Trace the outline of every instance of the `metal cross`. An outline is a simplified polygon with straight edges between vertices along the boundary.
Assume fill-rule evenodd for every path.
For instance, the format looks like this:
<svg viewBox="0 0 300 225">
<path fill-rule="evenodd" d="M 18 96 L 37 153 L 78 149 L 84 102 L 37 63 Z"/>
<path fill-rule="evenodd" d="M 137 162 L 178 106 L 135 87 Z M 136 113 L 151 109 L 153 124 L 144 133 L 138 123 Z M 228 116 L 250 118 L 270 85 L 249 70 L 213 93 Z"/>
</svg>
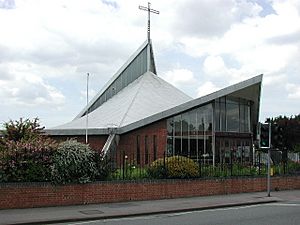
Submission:
<svg viewBox="0 0 300 225">
<path fill-rule="evenodd" d="M 148 41 L 150 41 L 150 12 L 157 14 L 159 14 L 159 11 L 155 10 L 150 8 L 151 4 L 152 3 L 148 2 L 148 7 L 140 6 L 139 5 L 139 9 L 143 10 L 148 11 L 148 22 L 147 33 Z"/>
</svg>

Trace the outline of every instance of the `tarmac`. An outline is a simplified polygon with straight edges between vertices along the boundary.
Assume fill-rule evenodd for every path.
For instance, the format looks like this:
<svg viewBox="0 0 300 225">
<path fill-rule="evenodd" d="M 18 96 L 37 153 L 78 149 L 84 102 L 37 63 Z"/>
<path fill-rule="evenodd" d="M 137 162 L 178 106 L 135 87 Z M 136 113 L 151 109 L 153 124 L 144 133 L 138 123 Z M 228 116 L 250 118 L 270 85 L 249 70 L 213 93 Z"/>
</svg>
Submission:
<svg viewBox="0 0 300 225">
<path fill-rule="evenodd" d="M 115 203 L 96 204 L 84 205 L 35 208 L 23 209 L 14 209 L 0 210 L 0 224 L 52 224 L 105 219 L 120 218 L 146 215 L 170 213 L 202 210 L 229 207 L 250 205 L 271 203 L 290 200 L 300 200 L 300 190 L 293 190 L 289 191 L 285 191 L 271 192 L 271 196 L 267 198 L 267 193 L 265 192 L 246 193 L 226 195 L 213 196 L 195 197 L 159 200 L 143 201 L 135 201 Z"/>
</svg>

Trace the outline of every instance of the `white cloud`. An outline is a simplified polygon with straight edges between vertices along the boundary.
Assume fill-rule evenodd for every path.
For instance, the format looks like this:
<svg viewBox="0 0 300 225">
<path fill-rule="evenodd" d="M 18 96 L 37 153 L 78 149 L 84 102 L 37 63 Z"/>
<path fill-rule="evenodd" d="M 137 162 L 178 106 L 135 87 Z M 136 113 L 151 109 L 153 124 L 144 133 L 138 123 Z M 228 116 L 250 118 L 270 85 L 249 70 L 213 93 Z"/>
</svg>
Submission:
<svg viewBox="0 0 300 225">
<path fill-rule="evenodd" d="M 76 110 L 80 110 L 76 96 L 80 98 L 80 92 L 85 86 L 85 73 L 91 72 L 91 90 L 99 91 L 105 83 L 140 45 L 146 38 L 147 13 L 138 9 L 138 5 L 147 5 L 147 1 L 133 0 L 129 1 L 115 0 L 91 0 L 87 1 L 77 0 L 70 1 L 66 0 L 0 0 L 0 97 L 6 99 L 6 114 L 16 112 L 16 105 L 22 105 L 22 111 L 28 106 L 33 111 L 44 107 L 44 112 L 49 111 L 47 106 L 59 107 L 68 104 L 68 109 L 62 118 L 72 118 Z M 275 90 L 275 84 L 284 87 L 286 83 L 293 84 L 299 83 L 300 55 L 300 0 L 284 1 L 280 0 L 264 1 L 266 8 L 259 1 L 219 0 L 197 0 L 166 1 L 152 0 L 152 7 L 160 11 L 160 15 L 151 15 L 151 34 L 158 71 L 169 71 L 162 74 L 158 74 L 190 95 L 202 95 L 223 86 L 263 73 L 266 98 L 270 97 Z M 289 105 L 298 98 L 298 87 L 289 86 Z M 281 95 L 278 99 L 284 104 L 287 95 Z M 53 115 L 45 119 L 54 123 Z M 291 112 L 291 107 L 286 105 L 285 109 Z M 196 89 L 202 81 L 201 89 Z M 262 114 L 266 111 L 262 106 Z M 37 111 L 43 115 L 43 111 Z M 263 10 L 264 16 L 260 15 Z"/>
<path fill-rule="evenodd" d="M 221 56 L 207 56 L 205 60 L 204 61 L 203 65 L 203 69 L 205 73 L 211 76 L 221 77 L 222 76 L 227 75 L 227 69 L 223 60 Z"/>
<path fill-rule="evenodd" d="M 89 100 L 90 100 L 99 92 L 93 89 L 89 89 Z M 87 91 L 85 90 L 81 90 L 83 91 L 80 91 L 81 96 L 80 97 L 81 99 L 86 101 L 87 95 Z"/>
<path fill-rule="evenodd" d="M 288 92 L 288 98 L 293 99 L 295 99 L 299 101 L 300 99 L 300 85 L 288 83 L 286 85 L 286 89 Z"/>
<path fill-rule="evenodd" d="M 219 90 L 220 88 L 216 86 L 216 85 L 209 81 L 206 82 L 199 87 L 198 86 L 197 93 L 197 97 L 206 96 L 204 95 L 210 94 L 214 92 Z"/>
<path fill-rule="evenodd" d="M 175 69 L 171 71 L 169 71 L 167 72 L 162 75 L 162 78 L 174 85 L 177 86 L 193 84 L 195 82 L 195 78 L 193 72 L 187 69 Z"/>
<path fill-rule="evenodd" d="M 59 107 L 63 105 L 65 101 L 64 95 L 54 87 L 50 85 L 45 83 L 40 77 L 30 74 L 23 75 L 18 75 L 15 79 L 6 81 L 0 81 L 1 88 L 0 91 L 0 99 L 6 99 L 2 104 L 9 105 L 16 105 L 28 107 Z"/>
<path fill-rule="evenodd" d="M 176 4 L 175 9 L 176 7 L 177 18 L 174 22 L 173 26 L 174 28 L 174 33 L 183 36 L 211 37 L 223 35 L 230 27 L 236 20 L 240 20 L 244 18 L 250 17 L 257 16 L 262 9 L 258 4 L 250 2 L 239 1 L 229 0 L 226 1 L 222 0 L 202 0 L 200 4 L 198 0 L 188 0 L 186 1 L 182 1 Z"/>
</svg>

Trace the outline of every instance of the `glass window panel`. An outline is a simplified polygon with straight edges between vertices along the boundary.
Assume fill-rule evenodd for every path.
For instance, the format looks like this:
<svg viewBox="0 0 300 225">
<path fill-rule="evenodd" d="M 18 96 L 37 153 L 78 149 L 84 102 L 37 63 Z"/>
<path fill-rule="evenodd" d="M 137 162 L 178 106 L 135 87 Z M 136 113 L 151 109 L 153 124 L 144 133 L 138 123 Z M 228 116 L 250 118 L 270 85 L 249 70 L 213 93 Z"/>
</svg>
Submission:
<svg viewBox="0 0 300 225">
<path fill-rule="evenodd" d="M 169 136 L 173 136 L 174 126 L 174 122 L 173 117 L 168 119 L 167 120 L 167 135 Z"/>
<path fill-rule="evenodd" d="M 226 128 L 226 104 L 223 102 L 221 102 L 220 105 L 220 131 L 224 131 L 228 130 Z"/>
<path fill-rule="evenodd" d="M 192 136 L 191 138 L 190 136 L 190 157 L 194 159 L 197 159 L 197 138 L 196 136 Z"/>
<path fill-rule="evenodd" d="M 214 119 L 215 123 L 215 129 L 216 131 L 220 131 L 220 103 L 217 99 L 215 102 L 215 121 Z"/>
<path fill-rule="evenodd" d="M 242 104 L 240 106 L 240 131 L 243 132 L 247 132 L 245 126 L 245 106 L 246 105 Z"/>
<path fill-rule="evenodd" d="M 195 110 L 193 110 L 189 112 L 189 134 L 190 136 L 194 136 L 197 135 L 197 111 Z"/>
<path fill-rule="evenodd" d="M 182 137 L 182 150 L 180 155 L 182 155 L 188 157 L 189 155 L 189 138 L 187 136 L 183 136 L 185 137 Z"/>
<path fill-rule="evenodd" d="M 206 131 L 210 131 L 207 133 L 211 133 L 212 129 L 212 105 L 210 104 L 204 107 L 204 130 Z"/>
<path fill-rule="evenodd" d="M 188 132 L 189 132 L 188 128 L 189 124 L 189 115 L 188 113 L 184 113 L 183 115 L 182 113 L 182 136 L 188 136 Z"/>
<path fill-rule="evenodd" d="M 175 155 L 180 155 L 181 153 L 181 137 L 175 137 Z"/>
<path fill-rule="evenodd" d="M 175 136 L 182 136 L 181 131 L 181 115 L 178 115 L 174 117 L 175 132 Z"/>
<path fill-rule="evenodd" d="M 235 132 L 239 132 L 239 104 L 236 103 L 236 102 L 229 100 L 228 100 L 226 104 L 226 108 L 227 126 L 227 131 Z"/>
<path fill-rule="evenodd" d="M 204 137 L 203 135 L 199 135 L 198 138 L 198 156 L 201 158 L 203 158 L 204 150 Z"/>
<path fill-rule="evenodd" d="M 246 106 L 245 109 L 245 132 L 250 132 L 250 106 Z"/>
<path fill-rule="evenodd" d="M 207 154 L 207 157 L 205 158 L 212 160 L 212 136 L 206 136 L 205 141 L 206 142 L 205 145 L 205 154 Z"/>
<path fill-rule="evenodd" d="M 205 113 L 205 112 L 203 107 L 199 108 L 198 107 L 197 114 L 197 118 L 198 130 L 198 134 L 201 134 L 202 135 L 204 131 Z"/>
<path fill-rule="evenodd" d="M 173 149 L 173 137 L 172 136 L 168 136 L 167 139 L 167 154 L 168 156 L 172 156 L 174 154 Z"/>
</svg>

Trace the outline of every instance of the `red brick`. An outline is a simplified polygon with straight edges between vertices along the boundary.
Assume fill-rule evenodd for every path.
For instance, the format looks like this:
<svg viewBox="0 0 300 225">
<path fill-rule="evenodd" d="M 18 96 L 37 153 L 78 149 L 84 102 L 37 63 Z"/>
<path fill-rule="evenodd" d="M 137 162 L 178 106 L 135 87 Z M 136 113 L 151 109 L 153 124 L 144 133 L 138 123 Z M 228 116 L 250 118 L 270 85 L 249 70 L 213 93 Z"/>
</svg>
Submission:
<svg viewBox="0 0 300 225">
<path fill-rule="evenodd" d="M 205 180 L 201 179 L 189 180 L 156 180 L 152 181 L 112 182 L 98 182 L 82 185 L 77 184 L 60 186 L 53 186 L 49 183 L 32 183 L 0 184 L 0 209 L 57 206 L 96 203 L 119 202 L 123 201 L 138 200 L 166 199 L 171 198 L 213 195 L 218 195 L 231 193 L 252 192 L 265 191 L 267 186 L 266 178 L 233 178 L 231 179 L 209 179 Z M 272 177 L 272 189 L 286 190 L 287 189 L 300 189 L 300 176 L 284 176 L 282 177 Z"/>
</svg>

